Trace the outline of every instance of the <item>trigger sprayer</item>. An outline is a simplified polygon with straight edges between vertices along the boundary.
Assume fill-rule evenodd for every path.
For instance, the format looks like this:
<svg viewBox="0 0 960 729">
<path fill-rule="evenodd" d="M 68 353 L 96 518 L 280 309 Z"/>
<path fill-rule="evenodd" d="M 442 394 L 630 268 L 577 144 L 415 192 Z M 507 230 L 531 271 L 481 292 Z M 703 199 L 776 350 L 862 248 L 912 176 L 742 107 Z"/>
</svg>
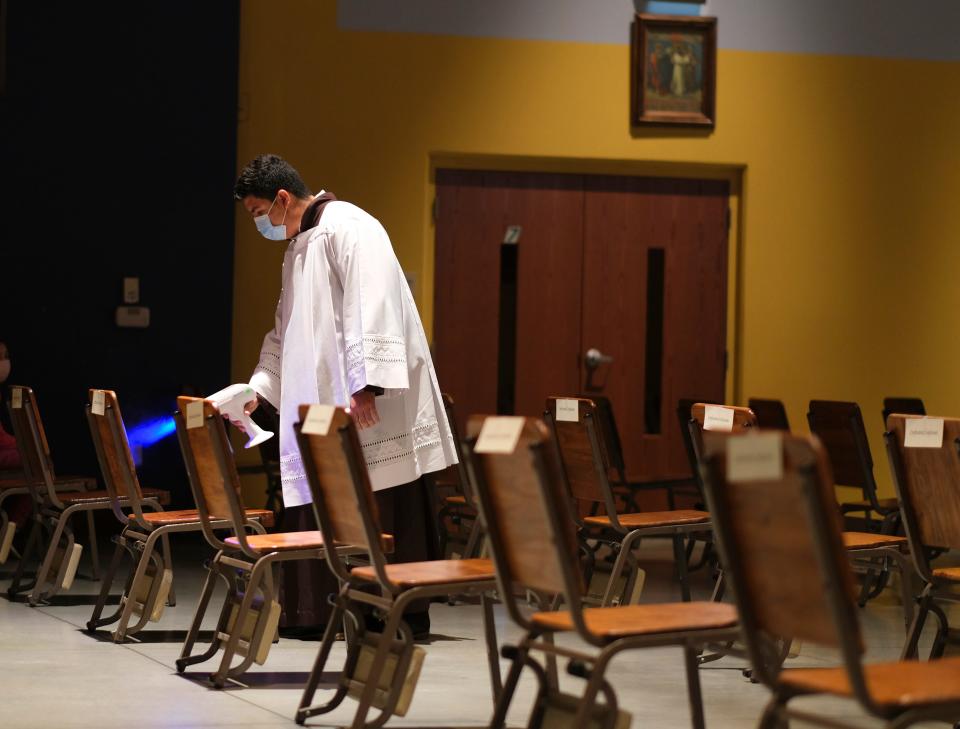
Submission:
<svg viewBox="0 0 960 729">
<path fill-rule="evenodd" d="M 240 421 L 243 425 L 242 430 L 250 437 L 244 447 L 250 448 L 266 441 L 274 435 L 274 432 L 262 430 L 243 409 L 246 404 L 256 399 L 257 395 L 253 388 L 246 384 L 233 384 L 205 398 L 215 404 L 221 414 L 226 416 L 232 421 Z"/>
</svg>

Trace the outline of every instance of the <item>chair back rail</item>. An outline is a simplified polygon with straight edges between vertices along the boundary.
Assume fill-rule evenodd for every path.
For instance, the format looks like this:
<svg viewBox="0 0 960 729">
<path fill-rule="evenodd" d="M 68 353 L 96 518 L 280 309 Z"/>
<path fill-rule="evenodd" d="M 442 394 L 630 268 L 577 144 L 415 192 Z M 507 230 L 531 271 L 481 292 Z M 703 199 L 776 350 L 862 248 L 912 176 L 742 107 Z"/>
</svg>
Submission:
<svg viewBox="0 0 960 729">
<path fill-rule="evenodd" d="M 828 454 L 836 485 L 860 488 L 863 492 L 864 498 L 873 502 L 876 497 L 876 485 L 873 474 L 873 461 L 867 440 L 861 410 L 855 402 L 811 400 L 807 415 L 810 431 L 818 437 Z"/>
<path fill-rule="evenodd" d="M 755 638 L 757 629 L 770 637 L 791 638 L 862 653 L 863 645 L 853 603 L 855 587 L 841 535 L 841 520 L 833 492 L 833 483 L 825 452 L 815 439 L 781 434 L 783 473 L 779 479 L 731 481 L 727 475 L 729 441 L 749 435 L 732 435 L 704 432 L 704 480 L 721 550 L 739 602 L 747 639 Z"/>
<path fill-rule="evenodd" d="M 750 398 L 747 405 L 756 415 L 758 427 L 765 429 L 774 429 L 789 432 L 790 428 L 788 416 L 782 400 L 774 399 Z"/>
<path fill-rule="evenodd" d="M 511 602 L 515 587 L 529 588 L 549 595 L 562 594 L 578 602 L 583 589 L 579 570 L 573 568 L 578 561 L 574 519 L 555 451 L 550 445 L 551 436 L 545 424 L 538 419 L 526 418 L 515 450 L 508 454 L 479 454 L 472 449 L 487 417 L 474 415 L 467 422 L 468 441 L 485 523 L 489 525 L 490 539 L 506 599 Z M 515 604 L 510 612 L 518 610 Z"/>
<path fill-rule="evenodd" d="M 703 457 L 703 437 L 705 430 L 706 407 L 714 404 L 699 402 L 693 404 L 690 409 L 690 418 L 689 422 L 690 438 L 695 458 L 694 467 L 698 469 Z M 734 411 L 732 428 L 731 433 L 742 433 L 748 429 L 757 427 L 757 417 L 750 408 L 738 406 L 716 405 Z"/>
<path fill-rule="evenodd" d="M 178 409 L 174 416 L 181 448 L 205 538 L 215 549 L 231 549 L 217 537 L 210 524 L 213 519 L 230 521 L 232 534 L 237 537 L 242 551 L 254 560 L 258 555 L 246 543 L 245 510 L 241 497 L 240 482 L 222 417 L 213 403 L 199 398 L 179 396 L 177 400 Z M 203 402 L 203 423 L 193 427 L 187 427 L 187 410 L 191 403 Z"/>
<path fill-rule="evenodd" d="M 893 413 L 901 414 L 922 415 L 927 415 L 925 405 L 922 399 L 913 397 L 886 397 L 883 402 L 882 417 L 885 428 L 889 417 Z"/>
<path fill-rule="evenodd" d="M 8 406 L 15 437 L 32 499 L 39 507 L 60 508 L 62 505 L 56 495 L 54 484 L 55 474 L 49 446 L 40 414 L 36 396 L 31 388 L 24 386 L 11 386 Z M 14 402 L 19 402 L 20 407 L 14 407 Z"/>
<path fill-rule="evenodd" d="M 299 410 L 299 421 L 294 427 L 312 494 L 314 505 L 325 543 L 329 545 L 349 545 L 365 549 L 381 583 L 393 591 L 397 589 L 387 578 L 384 568 L 386 561 L 383 551 L 382 533 L 377 506 L 369 479 L 356 426 L 351 416 L 341 407 L 334 409 L 327 434 L 303 433 L 303 425 L 307 420 L 311 405 L 300 405 Z M 340 579 L 349 580 L 343 558 L 333 549 L 326 549 L 326 555 L 331 568 Z"/>
<path fill-rule="evenodd" d="M 442 393 L 444 408 L 454 442 L 455 447 L 458 458 L 456 469 L 461 494 L 465 497 L 467 504 L 472 508 L 476 508 L 475 497 L 468 466 L 468 462 L 464 452 L 462 439 L 459 433 L 455 416 L 455 404 L 452 396 L 447 393 Z"/>
<path fill-rule="evenodd" d="M 120 500 L 126 500 L 138 520 L 142 517 L 142 493 L 115 391 L 90 389 L 86 406 L 86 415 L 106 488 L 111 497 L 114 512 L 123 523 L 127 523 L 127 517 L 120 505 Z M 104 409 L 103 414 L 94 414 L 93 401 L 97 393 L 102 393 Z"/>
<path fill-rule="evenodd" d="M 923 416 L 892 414 L 887 419 L 886 443 L 895 485 L 908 532 L 912 543 L 911 552 L 918 556 L 925 552 L 925 548 L 960 549 L 960 418 L 943 418 L 943 444 L 938 448 L 905 447 L 904 443 L 907 423 Z"/>
<path fill-rule="evenodd" d="M 570 493 L 576 500 L 602 505 L 610 516 L 615 518 L 616 510 L 613 493 L 608 478 L 610 464 L 604 447 L 595 402 L 586 398 L 562 398 L 553 396 L 547 399 L 544 420 L 554 434 L 554 440 Z M 558 401 L 574 401 L 577 405 L 576 420 L 569 419 L 560 420 L 556 417 Z"/>
</svg>

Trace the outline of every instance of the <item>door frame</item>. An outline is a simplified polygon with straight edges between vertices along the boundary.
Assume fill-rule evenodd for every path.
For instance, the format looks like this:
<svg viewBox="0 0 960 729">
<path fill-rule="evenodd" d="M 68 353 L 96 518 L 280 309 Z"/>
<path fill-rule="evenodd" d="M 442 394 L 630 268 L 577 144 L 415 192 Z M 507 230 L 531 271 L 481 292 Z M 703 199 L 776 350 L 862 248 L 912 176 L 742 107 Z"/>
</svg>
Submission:
<svg viewBox="0 0 960 729">
<path fill-rule="evenodd" d="M 419 292 L 420 302 L 431 302 L 429 308 L 421 305 L 424 328 L 431 343 L 433 339 L 435 275 L 436 229 L 434 218 L 434 202 L 436 198 L 436 170 L 442 169 L 484 170 L 518 172 L 561 173 L 594 175 L 619 175 L 637 177 L 671 177 L 722 180 L 729 182 L 730 227 L 728 231 L 727 336 L 726 348 L 729 358 L 725 382 L 725 403 L 740 404 L 743 397 L 743 347 L 742 327 L 743 323 L 742 266 L 744 239 L 746 165 L 639 160 L 597 159 L 435 152 L 428 156 L 427 183 L 424 198 L 424 235 Z"/>
</svg>

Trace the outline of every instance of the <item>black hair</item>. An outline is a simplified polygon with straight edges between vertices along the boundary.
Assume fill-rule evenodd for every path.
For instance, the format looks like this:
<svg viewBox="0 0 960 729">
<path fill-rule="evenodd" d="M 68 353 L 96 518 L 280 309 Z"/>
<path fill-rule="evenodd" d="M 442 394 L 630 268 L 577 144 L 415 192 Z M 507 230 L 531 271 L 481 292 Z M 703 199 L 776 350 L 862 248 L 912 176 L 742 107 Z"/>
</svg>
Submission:
<svg viewBox="0 0 960 729">
<path fill-rule="evenodd" d="M 250 195 L 268 200 L 273 200 L 281 188 L 302 200 L 311 197 L 311 192 L 295 168 L 277 154 L 263 154 L 251 161 L 241 172 L 235 184 L 234 195 L 237 200 L 242 200 Z"/>
</svg>

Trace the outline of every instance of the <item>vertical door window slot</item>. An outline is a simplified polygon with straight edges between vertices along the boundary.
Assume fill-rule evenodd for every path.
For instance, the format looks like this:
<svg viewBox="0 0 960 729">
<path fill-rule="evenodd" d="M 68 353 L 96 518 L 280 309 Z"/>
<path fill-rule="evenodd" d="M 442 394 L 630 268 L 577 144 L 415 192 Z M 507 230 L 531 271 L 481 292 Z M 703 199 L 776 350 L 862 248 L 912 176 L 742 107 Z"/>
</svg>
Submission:
<svg viewBox="0 0 960 729">
<path fill-rule="evenodd" d="M 664 248 L 649 248 L 647 256 L 647 283 L 644 397 L 644 429 L 646 434 L 660 434 L 662 417 L 662 383 L 664 330 L 665 252 Z"/>
</svg>

